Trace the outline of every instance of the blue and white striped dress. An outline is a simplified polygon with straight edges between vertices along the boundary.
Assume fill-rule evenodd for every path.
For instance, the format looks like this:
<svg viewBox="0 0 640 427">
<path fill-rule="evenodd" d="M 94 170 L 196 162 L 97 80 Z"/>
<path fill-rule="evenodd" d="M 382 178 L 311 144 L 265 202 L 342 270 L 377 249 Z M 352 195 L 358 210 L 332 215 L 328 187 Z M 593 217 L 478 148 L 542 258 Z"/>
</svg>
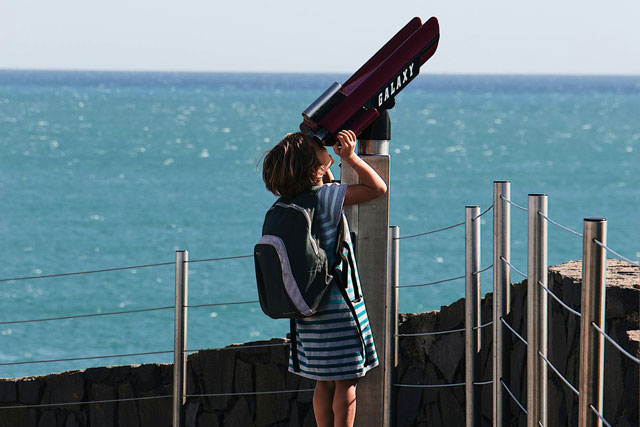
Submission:
<svg viewBox="0 0 640 427">
<path fill-rule="evenodd" d="M 301 372 L 294 372 L 291 354 L 289 360 L 289 371 L 308 378 L 318 380 L 328 380 L 351 379 L 364 376 L 366 372 L 379 364 L 365 306 L 364 299 L 354 305 L 362 332 L 367 355 L 363 354 L 362 340 L 352 314 L 335 280 L 331 283 L 331 289 L 315 315 L 296 320 L 296 334 L 298 358 Z M 342 215 L 342 210 L 347 184 L 324 184 L 318 192 L 318 202 L 315 219 L 319 224 L 319 233 L 320 245 L 327 253 L 329 264 L 333 263 L 339 222 Z M 348 295 L 353 300 L 354 292 L 350 274 L 348 274 Z M 350 268 L 347 264 L 341 268 Z M 365 356 L 368 362 L 365 367 Z"/>
</svg>

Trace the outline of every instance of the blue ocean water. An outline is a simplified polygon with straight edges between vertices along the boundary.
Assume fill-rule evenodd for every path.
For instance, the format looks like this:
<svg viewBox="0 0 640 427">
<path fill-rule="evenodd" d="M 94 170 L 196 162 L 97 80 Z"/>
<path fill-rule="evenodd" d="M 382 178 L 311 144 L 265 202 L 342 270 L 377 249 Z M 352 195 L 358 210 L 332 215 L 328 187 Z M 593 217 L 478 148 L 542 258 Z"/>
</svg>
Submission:
<svg viewBox="0 0 640 427">
<path fill-rule="evenodd" d="M 112 268 L 174 261 L 174 250 L 187 249 L 194 260 L 250 254 L 259 235 L 264 212 L 274 199 L 262 185 L 258 165 L 261 154 L 299 124 L 301 111 L 334 81 L 345 81 L 343 75 L 50 72 L 0 71 L 0 279 Z M 474 76 L 421 75 L 399 96 L 392 112 L 391 223 L 405 236 L 463 222 L 465 205 L 491 206 L 493 180 L 511 180 L 513 201 L 526 206 L 528 193 L 548 193 L 550 218 L 581 232 L 583 217 L 608 217 L 610 247 L 633 259 L 640 259 L 640 121 L 640 77 Z M 174 298 L 174 271 L 171 265 L 55 278 L 0 282 L 0 378 L 22 376 L 101 365 L 172 361 L 170 354 L 47 363 L 9 365 L 18 362 L 173 350 L 173 311 L 161 310 L 125 315 L 11 324 L 1 322 L 170 306 Z M 289 323 L 267 319 L 256 304 L 193 308 L 189 310 L 188 348 L 209 348 L 285 335 Z M 464 235 L 461 227 L 436 234 L 401 241 L 400 284 L 418 284 L 464 274 Z M 251 258 L 190 264 L 189 304 L 209 304 L 257 299 Z M 406 312 L 433 310 L 464 295 L 464 284 L 460 280 L 433 286 L 401 289 L 400 310 Z M 581 238 L 550 225 L 550 264 L 581 258 Z M 526 212 L 512 209 L 512 257 L 514 265 L 526 271 Z M 483 266 L 490 265 L 492 222 L 490 213 L 483 217 Z M 483 274 L 483 292 L 491 291 L 491 274 Z"/>
</svg>

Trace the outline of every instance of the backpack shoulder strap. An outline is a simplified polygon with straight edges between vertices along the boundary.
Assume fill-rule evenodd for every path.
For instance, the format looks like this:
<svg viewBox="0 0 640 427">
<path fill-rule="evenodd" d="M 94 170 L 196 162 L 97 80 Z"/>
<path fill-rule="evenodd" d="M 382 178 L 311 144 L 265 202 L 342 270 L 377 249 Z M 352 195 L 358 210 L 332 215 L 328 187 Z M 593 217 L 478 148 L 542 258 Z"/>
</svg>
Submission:
<svg viewBox="0 0 640 427">
<path fill-rule="evenodd" d="M 291 356 L 294 372 L 300 372 L 300 367 L 299 363 L 297 347 L 296 326 L 295 319 L 291 318 L 290 321 L 290 344 Z"/>
<path fill-rule="evenodd" d="M 344 213 L 342 213 L 341 219 L 338 228 L 338 233 L 336 247 L 335 260 L 336 260 L 332 269 L 332 273 L 337 273 L 335 270 L 337 266 L 340 262 L 343 262 L 343 280 L 346 287 L 347 285 L 348 275 L 350 272 L 356 302 L 361 300 L 359 281 L 355 260 L 355 254 L 353 248 L 349 227 Z M 343 254 L 346 249 L 347 255 Z"/>
<path fill-rule="evenodd" d="M 338 287 L 352 315 L 356 325 L 362 346 L 363 351 L 363 355 L 364 365 L 366 366 L 369 364 L 366 355 L 366 345 L 359 320 L 354 306 L 347 293 L 347 289 L 346 288 L 347 284 L 342 282 L 342 279 L 339 274 L 335 274 L 334 277 L 336 279 Z"/>
</svg>

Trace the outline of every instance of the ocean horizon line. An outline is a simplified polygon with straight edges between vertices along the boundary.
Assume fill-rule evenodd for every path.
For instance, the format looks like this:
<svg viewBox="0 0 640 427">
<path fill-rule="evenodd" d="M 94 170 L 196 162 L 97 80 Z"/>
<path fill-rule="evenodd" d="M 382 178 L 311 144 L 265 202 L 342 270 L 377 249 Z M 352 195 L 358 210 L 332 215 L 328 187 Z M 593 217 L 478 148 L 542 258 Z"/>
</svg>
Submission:
<svg viewBox="0 0 640 427">
<path fill-rule="evenodd" d="M 322 76 L 350 76 L 353 72 L 328 72 L 294 71 L 269 71 L 215 70 L 157 70 L 151 69 L 147 70 L 123 69 L 102 69 L 80 68 L 74 69 L 52 68 L 8 68 L 0 67 L 0 73 L 11 72 L 48 73 L 52 72 L 59 73 L 89 73 L 112 74 L 154 74 L 158 75 L 167 74 L 200 75 L 248 75 L 263 76 L 267 75 Z M 421 77 L 425 75 L 443 77 L 516 77 L 583 78 L 640 78 L 640 74 L 596 73 L 539 73 L 535 72 L 491 73 L 481 72 L 477 73 L 447 72 L 431 72 L 428 71 L 420 73 Z"/>
</svg>

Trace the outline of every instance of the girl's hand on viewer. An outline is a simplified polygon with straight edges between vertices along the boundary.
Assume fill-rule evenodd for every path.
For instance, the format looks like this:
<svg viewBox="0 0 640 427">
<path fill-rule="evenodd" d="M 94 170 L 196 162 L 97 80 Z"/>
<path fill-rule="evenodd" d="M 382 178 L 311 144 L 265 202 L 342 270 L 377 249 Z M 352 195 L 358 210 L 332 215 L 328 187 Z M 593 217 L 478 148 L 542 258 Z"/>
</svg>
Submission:
<svg viewBox="0 0 640 427">
<path fill-rule="evenodd" d="M 337 138 L 339 142 L 333 145 L 334 151 L 341 159 L 345 161 L 351 165 L 358 161 L 359 159 L 355 153 L 356 137 L 355 133 L 350 130 L 342 130 L 338 133 Z"/>
<path fill-rule="evenodd" d="M 350 165 L 358 175 L 361 184 L 350 184 L 347 188 L 344 203 L 345 206 L 363 203 L 374 199 L 384 194 L 387 190 L 387 186 L 383 179 L 365 162 L 354 152 L 356 141 L 356 136 L 354 132 L 350 130 L 343 130 L 338 133 L 337 137 L 339 142 L 333 146 L 335 153 L 339 155 L 343 161 Z"/>
</svg>

